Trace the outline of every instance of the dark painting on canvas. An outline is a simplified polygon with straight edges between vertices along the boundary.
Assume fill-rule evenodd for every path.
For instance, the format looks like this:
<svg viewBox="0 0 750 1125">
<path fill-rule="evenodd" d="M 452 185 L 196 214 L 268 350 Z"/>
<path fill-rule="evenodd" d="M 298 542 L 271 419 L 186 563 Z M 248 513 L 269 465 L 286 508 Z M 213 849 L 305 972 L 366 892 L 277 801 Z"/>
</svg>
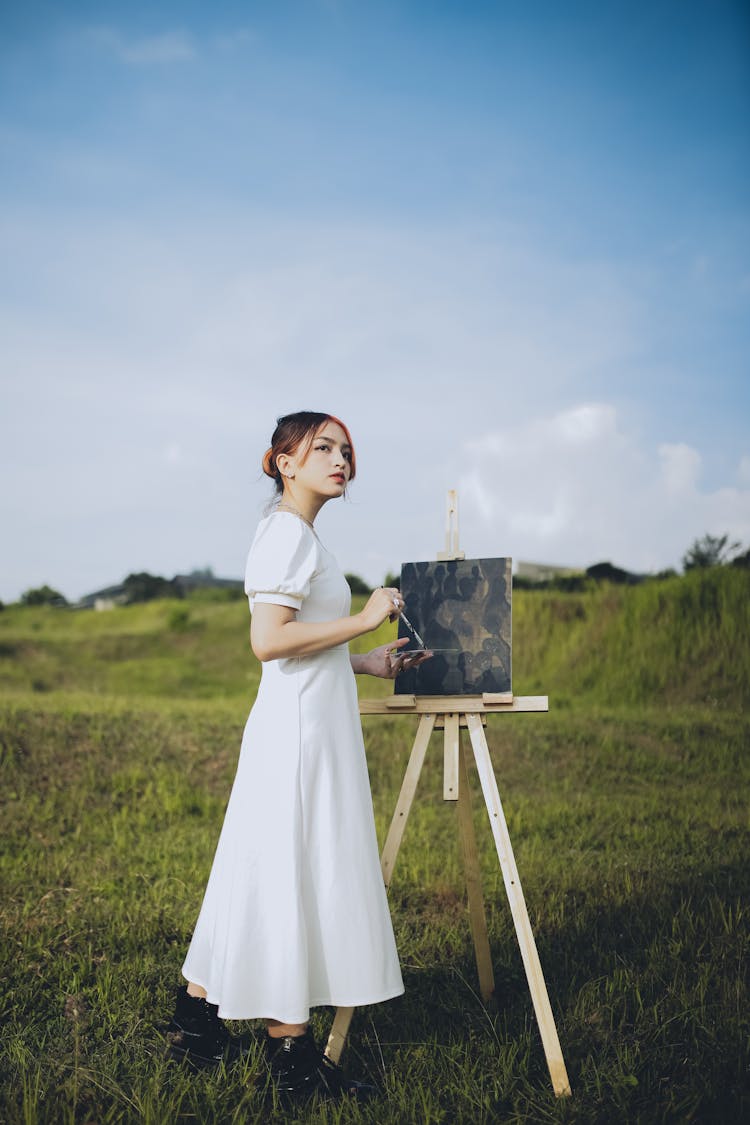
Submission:
<svg viewBox="0 0 750 1125">
<path fill-rule="evenodd" d="M 405 615 L 435 655 L 417 668 L 403 672 L 395 679 L 396 694 L 439 695 L 468 695 L 511 691 L 511 558 L 493 558 L 405 563 L 401 570 L 401 592 L 405 601 Z M 399 621 L 399 637 L 408 637 L 413 641 L 407 648 L 418 647 L 405 623 Z"/>
</svg>

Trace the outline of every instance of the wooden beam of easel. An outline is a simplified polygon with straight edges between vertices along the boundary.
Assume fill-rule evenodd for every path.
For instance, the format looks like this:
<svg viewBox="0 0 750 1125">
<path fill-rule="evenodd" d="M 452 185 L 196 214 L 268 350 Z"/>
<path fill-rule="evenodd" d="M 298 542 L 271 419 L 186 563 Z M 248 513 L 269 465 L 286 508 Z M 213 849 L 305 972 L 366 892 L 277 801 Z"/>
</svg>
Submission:
<svg viewBox="0 0 750 1125">
<path fill-rule="evenodd" d="M 481 882 L 481 874 L 473 818 L 465 749 L 459 745 L 459 780 L 458 811 L 459 829 L 467 892 L 470 925 L 482 999 L 486 1004 L 494 997 L 495 985 Z"/>
<path fill-rule="evenodd" d="M 447 494 L 445 550 L 437 553 L 437 561 L 461 560 L 465 558 L 464 552 L 460 550 L 459 541 L 458 510 L 458 499 L 456 490 L 451 489 Z"/>
<path fill-rule="evenodd" d="M 460 729 L 466 725 L 468 730 L 531 995 L 554 1091 L 557 1096 L 570 1096 L 571 1090 L 515 860 L 483 726 L 486 713 L 547 710 L 547 697 L 516 697 L 512 703 L 464 697 L 465 708 L 449 711 L 443 698 L 417 697 L 413 713 L 420 713 L 420 723 L 382 855 L 381 863 L 385 885 L 389 886 L 431 735 L 436 725 L 445 728 L 444 758 L 453 770 L 453 748 L 457 743 L 458 755 L 455 785 L 457 791 L 459 827 L 466 880 L 470 922 L 482 998 L 487 1002 L 494 993 L 494 981 L 482 892 L 480 871 L 472 815 L 466 756 L 460 740 Z M 354 1009 L 340 1006 L 337 1010 L 325 1051 L 333 1061 L 338 1062 L 345 1044 Z M 385 700 L 359 701 L 362 714 L 395 714 Z M 444 781 L 444 793 L 454 788 Z"/>
<path fill-rule="evenodd" d="M 442 715 L 455 712 L 463 716 L 469 713 L 492 714 L 514 712 L 547 712 L 549 708 L 548 696 L 513 696 L 509 693 L 498 696 L 450 696 L 408 695 L 394 696 L 378 699 L 359 701 L 359 710 L 361 715 L 383 714 L 431 714 Z"/>
<path fill-rule="evenodd" d="M 435 715 L 426 714 L 421 717 L 416 737 L 381 857 L 381 868 L 386 889 L 389 888 L 396 860 L 422 768 L 426 752 L 435 722 Z"/>
<path fill-rule="evenodd" d="M 450 713 L 445 715 L 444 724 L 444 777 L 443 800 L 448 801 L 456 801 L 459 797 L 459 715 L 455 713 Z"/>
<path fill-rule="evenodd" d="M 557 1096 L 570 1096 L 571 1089 L 531 926 L 486 739 L 480 715 L 471 713 L 467 717 L 470 738 L 513 919 L 554 1091 Z"/>
</svg>

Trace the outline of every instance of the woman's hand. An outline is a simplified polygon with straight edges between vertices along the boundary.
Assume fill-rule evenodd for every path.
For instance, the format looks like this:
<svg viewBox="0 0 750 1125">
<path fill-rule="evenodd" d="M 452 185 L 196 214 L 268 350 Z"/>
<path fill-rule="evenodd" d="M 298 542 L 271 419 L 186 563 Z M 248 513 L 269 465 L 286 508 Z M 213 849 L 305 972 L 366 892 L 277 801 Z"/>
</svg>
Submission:
<svg viewBox="0 0 750 1125">
<path fill-rule="evenodd" d="M 390 587 L 379 587 L 373 591 L 365 605 L 358 615 L 365 626 L 365 632 L 374 631 L 387 619 L 394 621 L 404 607 L 404 601 L 398 589 Z"/>
<path fill-rule="evenodd" d="M 368 653 L 358 656 L 352 656 L 352 665 L 355 673 L 364 673 L 383 678 L 392 679 L 402 671 L 418 666 L 431 656 L 431 652 L 405 653 L 401 654 L 397 651 L 409 643 L 409 638 L 402 638 L 395 641 L 379 646 Z"/>
</svg>

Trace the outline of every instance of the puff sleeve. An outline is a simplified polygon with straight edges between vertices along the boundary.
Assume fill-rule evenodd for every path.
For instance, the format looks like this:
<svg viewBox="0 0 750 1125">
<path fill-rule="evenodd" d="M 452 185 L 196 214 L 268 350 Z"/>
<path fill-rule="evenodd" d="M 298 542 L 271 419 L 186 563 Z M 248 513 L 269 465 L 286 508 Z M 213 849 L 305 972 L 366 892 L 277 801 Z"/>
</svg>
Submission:
<svg viewBox="0 0 750 1125">
<path fill-rule="evenodd" d="M 256 602 L 266 602 L 299 610 L 310 589 L 310 584 L 316 569 L 318 554 L 318 543 L 314 534 L 301 519 L 290 513 L 273 513 L 260 523 L 248 555 L 245 573 L 245 591 L 248 596 L 251 611 Z"/>
</svg>

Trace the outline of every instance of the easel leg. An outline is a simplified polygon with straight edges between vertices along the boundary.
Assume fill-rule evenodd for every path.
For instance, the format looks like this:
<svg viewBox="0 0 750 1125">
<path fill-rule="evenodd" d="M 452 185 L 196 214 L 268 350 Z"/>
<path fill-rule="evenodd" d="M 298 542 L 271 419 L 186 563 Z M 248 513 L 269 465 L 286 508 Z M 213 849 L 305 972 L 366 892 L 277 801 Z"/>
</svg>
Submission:
<svg viewBox="0 0 750 1125">
<path fill-rule="evenodd" d="M 552 1011 L 524 898 L 480 714 L 467 714 L 467 724 L 509 902 L 554 1091 L 557 1096 L 570 1096 L 571 1091 Z"/>
<path fill-rule="evenodd" d="M 448 802 L 457 800 L 459 793 L 459 744 L 460 740 L 459 727 L 459 714 L 445 714 L 444 721 L 444 782 L 443 799 Z"/>
<path fill-rule="evenodd" d="M 338 1007 L 328 1038 L 325 1053 L 334 1063 L 338 1063 L 346 1043 L 348 1032 L 355 1008 L 351 1007 Z"/>
<path fill-rule="evenodd" d="M 381 867 L 386 888 L 389 887 L 405 827 L 414 797 L 429 741 L 435 722 L 436 714 L 426 714 L 421 717 L 415 740 L 381 858 Z"/>
<path fill-rule="evenodd" d="M 463 745 L 459 746 L 458 816 L 469 909 L 469 917 L 482 999 L 487 1003 L 494 994 L 495 985 L 488 936 L 476 840 L 473 821 L 465 749 Z"/>
<path fill-rule="evenodd" d="M 394 867 L 424 761 L 427 748 L 435 723 L 435 714 L 426 714 L 421 717 L 416 737 L 381 857 L 381 868 L 386 889 L 389 887 Z M 339 1007 L 333 1022 L 327 1043 L 325 1052 L 334 1062 L 338 1062 L 343 1051 L 354 1010 L 350 1007 Z"/>
</svg>

